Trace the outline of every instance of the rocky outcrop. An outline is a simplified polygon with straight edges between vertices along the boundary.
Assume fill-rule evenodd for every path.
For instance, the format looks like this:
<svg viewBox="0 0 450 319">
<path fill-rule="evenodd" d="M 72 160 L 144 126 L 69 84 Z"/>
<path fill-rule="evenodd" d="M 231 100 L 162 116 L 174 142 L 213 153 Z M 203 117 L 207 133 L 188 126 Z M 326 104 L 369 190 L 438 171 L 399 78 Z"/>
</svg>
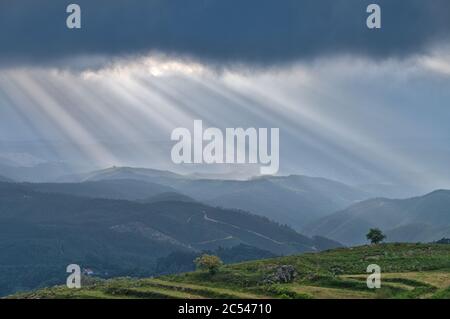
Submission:
<svg viewBox="0 0 450 319">
<path fill-rule="evenodd" d="M 265 284 L 286 283 L 288 283 L 293 282 L 297 275 L 297 272 L 294 266 L 290 265 L 282 265 L 275 268 L 274 272 L 266 277 L 263 282 Z"/>
</svg>

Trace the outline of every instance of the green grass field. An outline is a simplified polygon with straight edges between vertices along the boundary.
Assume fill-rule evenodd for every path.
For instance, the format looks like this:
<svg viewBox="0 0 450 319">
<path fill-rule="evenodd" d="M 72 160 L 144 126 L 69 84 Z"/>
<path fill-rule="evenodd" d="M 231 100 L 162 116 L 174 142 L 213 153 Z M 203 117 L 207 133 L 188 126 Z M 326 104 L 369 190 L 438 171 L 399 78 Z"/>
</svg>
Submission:
<svg viewBox="0 0 450 319">
<path fill-rule="evenodd" d="M 320 253 L 310 253 L 301 255 L 262 260 L 224 266 L 214 275 L 201 271 L 154 278 L 140 279 L 122 278 L 96 281 L 80 289 L 68 289 L 62 286 L 47 288 L 32 292 L 14 295 L 9 298 L 186 298 L 190 299 L 203 298 L 229 298 L 248 299 L 271 298 L 294 298 L 298 299 L 311 298 L 361 299 L 400 298 L 450 298 L 450 245 L 424 244 L 384 244 L 379 245 L 337 249 Z M 268 284 L 263 281 L 280 265 L 292 265 L 298 274 L 293 282 Z M 369 264 L 378 264 L 382 271 L 382 285 L 380 289 L 368 289 L 366 285 L 366 269 Z"/>
</svg>

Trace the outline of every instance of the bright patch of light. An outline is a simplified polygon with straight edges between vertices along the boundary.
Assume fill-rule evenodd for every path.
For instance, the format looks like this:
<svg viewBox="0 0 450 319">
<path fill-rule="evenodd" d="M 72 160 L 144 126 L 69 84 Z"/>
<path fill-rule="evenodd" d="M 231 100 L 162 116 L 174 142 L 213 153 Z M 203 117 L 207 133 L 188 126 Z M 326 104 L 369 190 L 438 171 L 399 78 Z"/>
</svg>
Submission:
<svg viewBox="0 0 450 319">
<path fill-rule="evenodd" d="M 203 65 L 195 62 L 170 59 L 159 57 L 146 57 L 127 63 L 118 63 L 103 69 L 95 71 L 91 70 L 83 71 L 82 76 L 87 79 L 91 78 L 106 77 L 126 78 L 129 74 L 149 74 L 155 77 L 162 77 L 182 75 L 186 76 L 201 75 L 209 70 Z"/>
<path fill-rule="evenodd" d="M 423 59 L 423 63 L 425 67 L 437 73 L 445 75 L 450 75 L 450 56 L 446 57 L 448 58 L 436 57 L 428 57 Z"/>
</svg>

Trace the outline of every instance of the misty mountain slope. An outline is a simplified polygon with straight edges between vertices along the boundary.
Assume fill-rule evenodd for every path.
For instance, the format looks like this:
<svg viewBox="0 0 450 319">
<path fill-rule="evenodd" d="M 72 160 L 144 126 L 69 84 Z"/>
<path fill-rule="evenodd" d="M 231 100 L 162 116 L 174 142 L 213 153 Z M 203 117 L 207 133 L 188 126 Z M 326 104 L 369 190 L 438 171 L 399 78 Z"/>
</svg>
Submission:
<svg viewBox="0 0 450 319">
<path fill-rule="evenodd" d="M 196 202 L 195 200 L 188 196 L 175 192 L 166 192 L 162 193 L 159 193 L 153 196 L 152 196 L 140 201 L 143 202 L 148 203 L 165 202 L 169 201 L 170 202 Z"/>
<path fill-rule="evenodd" d="M 386 233 L 386 235 L 390 242 L 434 242 L 437 238 L 441 239 L 447 237 L 450 233 L 450 226 L 439 227 L 433 226 L 429 224 L 423 223 L 413 223 L 404 226 L 400 226 L 396 228 L 388 230 Z"/>
<path fill-rule="evenodd" d="M 277 224 L 265 218 L 240 211 L 226 210 L 210 207 L 203 204 L 191 202 L 162 202 L 143 204 L 136 202 L 118 200 L 92 199 L 53 193 L 40 193 L 19 184 L 0 184 L 0 216 L 5 223 L 9 221 L 20 221 L 38 224 L 68 225 L 79 228 L 80 232 L 86 227 L 97 227 L 109 228 L 117 226 L 121 229 L 142 234 L 147 230 L 161 233 L 171 238 L 170 242 L 179 242 L 186 247 L 202 249 L 205 242 L 217 242 L 216 246 L 227 245 L 229 236 L 231 242 L 251 243 L 256 246 L 281 253 L 287 253 L 316 250 L 314 240 L 301 235 L 289 228 Z"/>
<path fill-rule="evenodd" d="M 11 179 L 0 175 L 0 182 L 13 182 L 13 180 Z"/>
<path fill-rule="evenodd" d="M 355 187 L 365 192 L 374 195 L 370 197 L 378 197 L 394 199 L 405 199 L 426 194 L 435 189 L 418 185 L 392 184 L 386 183 L 380 184 L 360 184 Z"/>
<path fill-rule="evenodd" d="M 86 197 L 112 199 L 135 200 L 141 200 L 165 193 L 175 193 L 174 189 L 170 187 L 134 179 L 121 179 L 117 180 L 104 180 L 75 183 L 52 183 L 30 184 L 24 184 L 36 191 L 51 193 L 59 193 Z"/>
<path fill-rule="evenodd" d="M 311 235 L 321 235 L 341 242 L 348 245 L 366 243 L 365 235 L 369 228 L 380 227 L 388 236 L 387 241 L 426 242 L 434 241 L 450 235 L 450 191 L 444 190 L 438 190 L 423 196 L 408 199 L 396 200 L 380 198 L 367 200 L 351 206 L 344 210 L 318 220 L 304 227 L 304 233 Z"/>
<path fill-rule="evenodd" d="M 5 291 L 15 291 L 21 288 L 21 283 L 26 287 L 52 283 L 65 277 L 65 268 L 68 264 L 76 263 L 94 268 L 110 275 L 129 275 L 152 274 L 156 259 L 177 251 L 197 251 L 236 246 L 242 244 L 258 248 L 278 255 L 320 250 L 340 246 L 337 243 L 319 238 L 308 238 L 287 227 L 281 226 L 264 218 L 238 211 L 218 209 L 197 203 L 175 202 L 161 202 L 146 204 L 129 201 L 85 198 L 63 194 L 37 192 L 23 184 L 0 183 L 0 287 Z M 34 279 L 31 284 L 28 277 L 31 273 Z"/>
<path fill-rule="evenodd" d="M 76 174 L 63 176 L 57 180 L 60 182 L 79 182 L 90 181 L 113 180 L 120 180 L 124 179 L 145 181 L 160 184 L 171 184 L 173 180 L 190 178 L 188 177 L 167 171 L 145 168 L 117 167 L 113 167 L 83 174 Z"/>
<path fill-rule="evenodd" d="M 367 198 L 368 195 L 355 189 L 343 184 L 321 178 L 315 178 L 291 175 L 286 177 L 265 177 L 239 183 L 233 186 L 229 191 L 214 198 L 207 200 L 208 203 L 225 207 L 236 207 L 254 212 L 289 225 L 299 230 L 306 223 L 311 221 L 321 216 L 325 216 L 338 209 L 346 207 L 352 203 Z"/>
<path fill-rule="evenodd" d="M 52 162 L 40 163 L 33 166 L 23 166 L 1 163 L 0 161 L 0 175 L 4 176 L 18 182 L 51 182 L 62 176 L 75 171 L 76 172 L 83 171 L 83 168 L 76 165 L 62 162 Z"/>
<path fill-rule="evenodd" d="M 325 179 L 294 175 L 283 177 L 260 177 L 245 181 L 197 179 L 168 172 L 146 169 L 122 168 L 113 168 L 92 173 L 77 179 L 83 179 L 91 181 L 113 179 L 136 179 L 156 183 L 174 188 L 177 192 L 188 196 L 196 200 L 220 207 L 242 209 L 274 220 L 281 223 L 286 224 L 298 230 L 307 223 L 348 206 L 357 201 L 367 199 L 370 195 L 345 184 Z"/>
</svg>

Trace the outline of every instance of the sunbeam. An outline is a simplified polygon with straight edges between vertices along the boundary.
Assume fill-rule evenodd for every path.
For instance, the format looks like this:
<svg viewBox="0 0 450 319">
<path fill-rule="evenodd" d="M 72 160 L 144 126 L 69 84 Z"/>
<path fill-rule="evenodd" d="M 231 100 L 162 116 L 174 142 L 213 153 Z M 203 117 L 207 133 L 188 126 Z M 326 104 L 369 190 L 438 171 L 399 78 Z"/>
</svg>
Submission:
<svg viewBox="0 0 450 319">
<path fill-rule="evenodd" d="M 22 71 L 16 71 L 10 75 L 10 80 L 15 82 L 34 102 L 34 106 L 39 108 L 41 112 L 51 119 L 55 125 L 59 127 L 60 131 L 66 135 L 70 140 L 78 146 L 89 156 L 94 160 L 96 164 L 109 165 L 118 163 L 118 160 L 107 150 L 97 143 L 88 131 L 84 129 L 83 125 L 77 121 L 55 101 L 53 97 L 47 93 L 45 89 L 40 85 L 29 75 Z"/>
</svg>

